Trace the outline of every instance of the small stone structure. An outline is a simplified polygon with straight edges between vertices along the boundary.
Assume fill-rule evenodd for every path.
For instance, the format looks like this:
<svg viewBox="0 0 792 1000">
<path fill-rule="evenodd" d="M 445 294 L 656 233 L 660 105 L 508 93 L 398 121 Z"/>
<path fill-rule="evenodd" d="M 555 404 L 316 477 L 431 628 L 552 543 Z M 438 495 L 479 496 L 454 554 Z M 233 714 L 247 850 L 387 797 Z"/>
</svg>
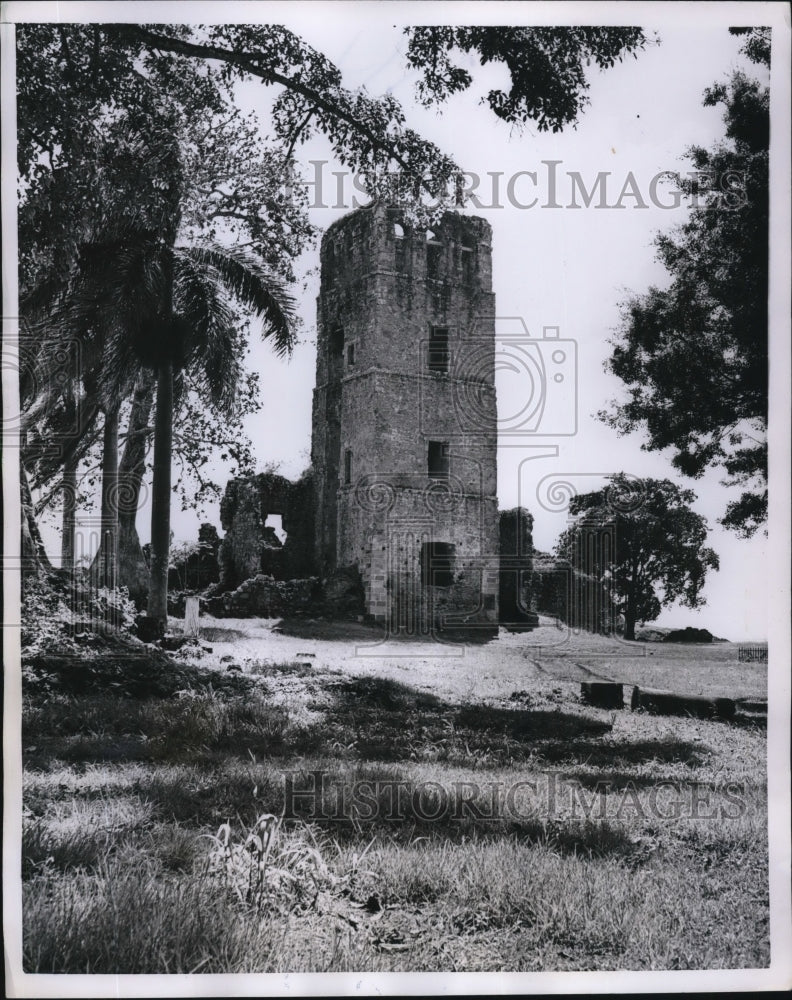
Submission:
<svg viewBox="0 0 792 1000">
<path fill-rule="evenodd" d="M 631 709 L 644 711 L 650 714 L 667 715 L 680 715 L 701 718 L 716 718 L 729 720 L 735 716 L 736 704 L 733 699 L 724 697 L 709 697 L 679 694 L 663 690 L 646 689 L 634 686 L 631 699 Z"/>
<path fill-rule="evenodd" d="M 296 483 L 274 473 L 261 473 L 248 478 L 231 480 L 227 485 L 220 509 L 222 526 L 226 534 L 221 544 L 219 553 L 221 586 L 225 590 L 234 590 L 246 580 L 264 574 L 281 581 L 315 576 L 314 542 L 313 490 L 310 477 L 306 475 Z M 275 513 L 281 516 L 283 529 L 287 535 L 285 543 L 281 543 L 267 518 Z"/>
<path fill-rule="evenodd" d="M 623 684 L 618 682 L 603 681 L 581 682 L 581 700 L 584 704 L 607 709 L 624 709 L 624 697 Z"/>
<path fill-rule="evenodd" d="M 533 607 L 533 546 L 532 535 L 533 517 L 526 508 L 518 507 L 510 510 L 501 511 L 499 517 L 500 568 L 499 613 L 501 623 L 510 631 L 530 631 L 538 625 L 538 615 Z"/>
</svg>

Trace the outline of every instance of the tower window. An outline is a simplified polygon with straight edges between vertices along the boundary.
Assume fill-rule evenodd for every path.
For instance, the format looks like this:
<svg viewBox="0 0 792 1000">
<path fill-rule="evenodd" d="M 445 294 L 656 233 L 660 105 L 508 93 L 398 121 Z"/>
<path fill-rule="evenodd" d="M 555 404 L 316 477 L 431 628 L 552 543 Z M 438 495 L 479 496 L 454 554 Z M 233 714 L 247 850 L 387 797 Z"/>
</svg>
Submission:
<svg viewBox="0 0 792 1000">
<path fill-rule="evenodd" d="M 474 251 L 470 248 L 464 246 L 460 248 L 460 255 L 462 278 L 463 282 L 468 283 L 472 283 L 475 272 L 475 260 Z"/>
<path fill-rule="evenodd" d="M 426 273 L 427 278 L 431 279 L 435 279 L 440 276 L 443 246 L 439 243 L 431 242 L 427 242 Z"/>
<path fill-rule="evenodd" d="M 397 272 L 403 273 L 407 270 L 406 263 L 406 252 L 405 241 L 403 237 L 399 237 L 395 240 L 394 259 L 394 265 Z"/>
<path fill-rule="evenodd" d="M 355 366 L 355 343 L 353 342 L 347 346 L 347 362 L 348 366 Z"/>
<path fill-rule="evenodd" d="M 427 542 L 422 545 L 421 552 L 421 586 L 451 586 L 454 582 L 454 568 L 455 546 L 449 543 L 439 542 Z"/>
<path fill-rule="evenodd" d="M 447 327 L 431 327 L 428 349 L 428 369 L 433 372 L 447 373 L 449 369 L 449 332 Z"/>
<path fill-rule="evenodd" d="M 350 484 L 352 480 L 352 450 L 346 449 L 344 455 L 344 480 L 345 484 Z"/>
<path fill-rule="evenodd" d="M 428 474 L 430 478 L 441 479 L 448 478 L 450 469 L 449 443 L 445 442 L 435 441 L 430 441 L 428 445 Z"/>
<path fill-rule="evenodd" d="M 403 273 L 407 272 L 407 264 L 406 235 L 404 226 L 397 222 L 393 222 L 392 232 L 394 239 L 394 265 L 396 272 Z"/>
<path fill-rule="evenodd" d="M 329 348 L 331 356 L 338 358 L 343 358 L 344 342 L 344 332 L 343 327 L 339 326 L 331 330 L 329 341 Z"/>
</svg>

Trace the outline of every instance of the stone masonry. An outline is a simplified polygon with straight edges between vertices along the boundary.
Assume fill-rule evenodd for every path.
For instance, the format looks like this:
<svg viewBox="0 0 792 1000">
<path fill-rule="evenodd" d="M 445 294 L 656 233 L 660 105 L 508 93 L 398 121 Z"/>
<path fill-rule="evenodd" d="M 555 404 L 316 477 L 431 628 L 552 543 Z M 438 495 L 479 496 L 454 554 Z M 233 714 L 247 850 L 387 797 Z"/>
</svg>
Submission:
<svg viewBox="0 0 792 1000">
<path fill-rule="evenodd" d="M 475 628 L 486 634 L 497 629 L 499 532 L 496 490 L 495 310 L 491 282 L 491 227 L 482 219 L 448 212 L 432 232 L 411 229 L 396 212 L 376 204 L 349 214 L 331 226 L 322 240 L 320 293 L 318 299 L 317 374 L 313 405 L 312 467 L 314 476 L 316 561 L 322 578 L 340 570 L 357 569 L 362 580 L 366 613 L 396 633 L 425 633 L 434 628 Z"/>
<path fill-rule="evenodd" d="M 219 550 L 220 576 L 223 589 L 232 590 L 248 579 L 264 573 L 279 581 L 312 576 L 314 571 L 313 489 L 308 475 L 296 483 L 274 473 L 261 473 L 250 477 L 230 480 L 221 503 L 221 521 L 225 536 Z M 283 546 L 266 520 L 272 514 L 281 514 L 283 530 L 288 534 Z"/>
</svg>

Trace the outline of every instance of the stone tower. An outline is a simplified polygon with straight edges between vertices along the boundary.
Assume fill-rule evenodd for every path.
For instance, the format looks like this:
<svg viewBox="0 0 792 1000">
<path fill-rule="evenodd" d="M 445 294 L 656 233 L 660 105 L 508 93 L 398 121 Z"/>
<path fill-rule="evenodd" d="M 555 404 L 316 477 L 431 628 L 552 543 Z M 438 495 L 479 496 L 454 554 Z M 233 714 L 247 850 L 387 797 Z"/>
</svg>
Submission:
<svg viewBox="0 0 792 1000">
<path fill-rule="evenodd" d="M 485 631 L 497 628 L 498 576 L 494 298 L 491 288 L 491 229 L 483 219 L 448 212 L 431 232 L 410 229 L 397 212 L 376 204 L 345 216 L 330 227 L 322 241 L 312 445 L 316 508 L 316 559 L 323 576 L 354 566 L 362 577 L 367 613 L 394 632 L 425 634 L 435 629 L 473 628 Z"/>
</svg>

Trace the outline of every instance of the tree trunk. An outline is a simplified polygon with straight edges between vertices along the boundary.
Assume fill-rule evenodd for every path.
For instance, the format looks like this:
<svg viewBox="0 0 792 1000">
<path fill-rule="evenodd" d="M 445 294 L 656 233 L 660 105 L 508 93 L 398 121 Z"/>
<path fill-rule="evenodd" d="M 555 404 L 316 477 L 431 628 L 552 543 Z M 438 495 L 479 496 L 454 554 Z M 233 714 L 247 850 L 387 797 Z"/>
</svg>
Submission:
<svg viewBox="0 0 792 1000">
<path fill-rule="evenodd" d="M 633 558 L 631 568 L 632 570 L 628 586 L 628 590 L 625 614 L 625 618 L 624 639 L 628 641 L 635 641 L 635 627 L 637 616 L 635 604 L 636 604 L 636 583 L 637 565 Z"/>
<path fill-rule="evenodd" d="M 628 601 L 628 608 L 625 614 L 625 622 L 623 638 L 628 641 L 635 641 L 635 630 L 636 618 L 630 607 Z"/>
<path fill-rule="evenodd" d="M 145 459 L 148 437 L 147 429 L 153 403 L 156 380 L 150 371 L 144 370 L 139 377 L 133 398 L 124 449 L 119 466 L 119 485 L 123 501 L 119 506 L 119 563 L 118 567 L 119 583 L 127 588 L 130 596 L 139 607 L 144 607 L 148 596 L 149 582 L 149 569 L 143 554 L 136 526 L 142 480 L 145 470 Z"/>
<path fill-rule="evenodd" d="M 74 452 L 65 462 L 62 479 L 63 508 L 62 513 L 61 564 L 61 569 L 72 576 L 75 568 L 75 540 L 77 497 L 77 477 L 79 462 L 79 456 Z"/>
<path fill-rule="evenodd" d="M 118 586 L 117 572 L 118 558 L 118 445 L 119 411 L 117 406 L 105 412 L 103 436 L 101 512 L 101 532 L 100 547 L 97 568 L 97 584 L 113 590 Z"/>
<path fill-rule="evenodd" d="M 158 629 L 163 632 L 167 624 L 167 605 L 170 529 L 171 476 L 173 405 L 173 363 L 167 360 L 158 369 L 154 437 L 154 459 L 151 520 L 151 555 L 148 615 L 155 622 Z"/>
<path fill-rule="evenodd" d="M 36 522 L 31 494 L 27 476 L 24 466 L 20 459 L 21 515 L 21 571 L 23 584 L 26 576 L 36 574 L 42 570 L 50 572 L 54 570 L 49 560 Z"/>
</svg>

